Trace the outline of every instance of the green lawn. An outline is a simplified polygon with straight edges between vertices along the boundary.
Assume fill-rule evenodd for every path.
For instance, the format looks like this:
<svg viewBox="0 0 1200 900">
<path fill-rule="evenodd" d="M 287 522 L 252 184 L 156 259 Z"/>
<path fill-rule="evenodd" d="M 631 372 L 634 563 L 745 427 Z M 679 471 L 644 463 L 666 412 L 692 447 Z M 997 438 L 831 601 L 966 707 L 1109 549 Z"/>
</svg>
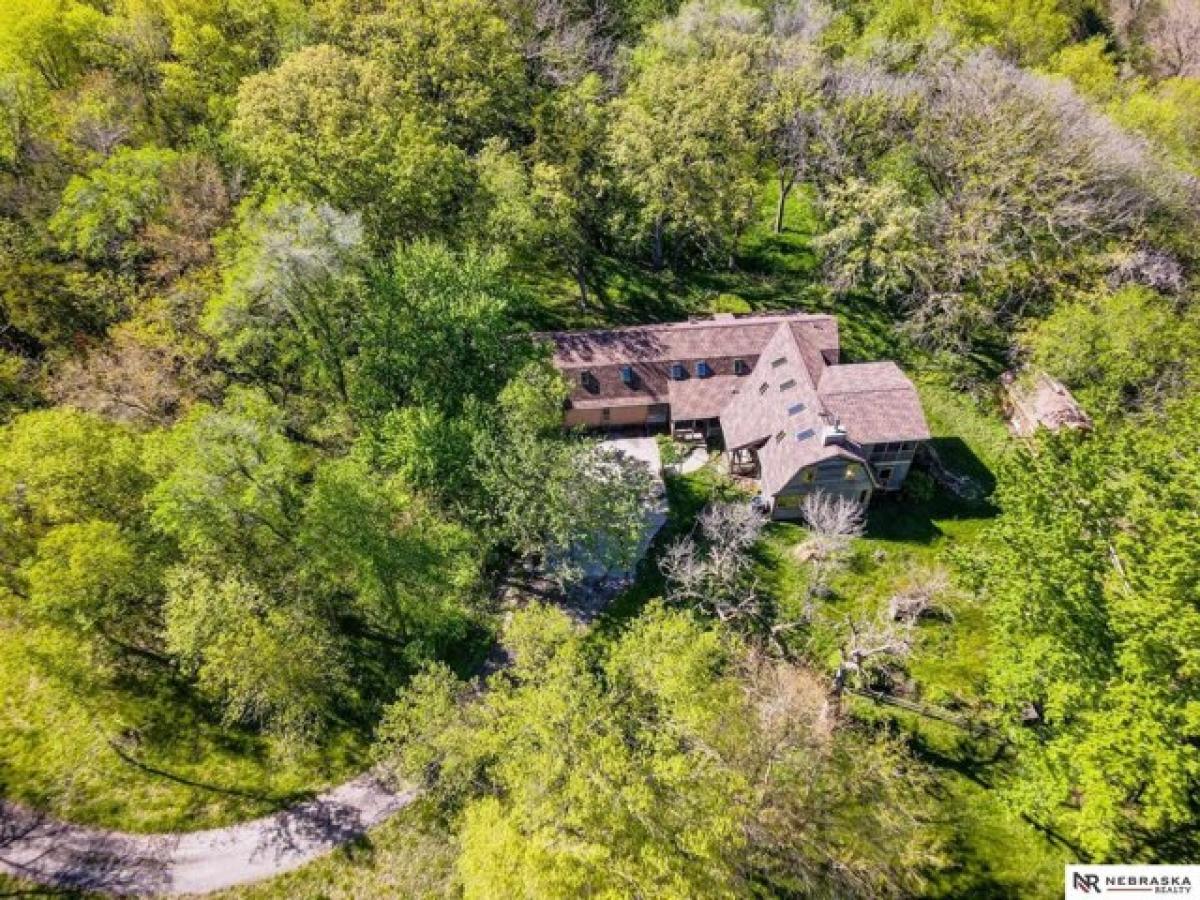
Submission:
<svg viewBox="0 0 1200 900">
<path fill-rule="evenodd" d="M 34 805 L 75 821 L 132 831 L 192 830 L 226 824 L 277 810 L 361 767 L 367 735 L 345 730 L 323 746 L 298 757 L 283 756 L 269 739 L 225 726 L 184 687 L 158 676 L 122 686 L 88 674 L 88 668 L 69 664 L 85 650 L 61 634 L 0 623 L 0 796 Z"/>
</svg>

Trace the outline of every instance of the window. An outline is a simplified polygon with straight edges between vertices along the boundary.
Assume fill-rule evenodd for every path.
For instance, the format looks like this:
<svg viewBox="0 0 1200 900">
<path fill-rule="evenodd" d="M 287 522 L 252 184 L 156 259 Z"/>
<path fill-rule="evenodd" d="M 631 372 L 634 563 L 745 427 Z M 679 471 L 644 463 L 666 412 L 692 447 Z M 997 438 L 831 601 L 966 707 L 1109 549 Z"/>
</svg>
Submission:
<svg viewBox="0 0 1200 900">
<path fill-rule="evenodd" d="M 816 477 L 816 471 L 810 468 L 803 471 L 803 479 L 804 483 L 810 484 L 814 482 Z"/>
<path fill-rule="evenodd" d="M 635 379 L 635 374 L 632 366 L 628 365 L 625 365 L 620 368 L 621 379 L 624 384 L 628 386 L 633 386 Z"/>
<path fill-rule="evenodd" d="M 582 387 L 591 393 L 598 393 L 600 388 L 599 383 L 595 375 L 590 371 L 584 371 L 580 376 L 580 382 Z"/>
<path fill-rule="evenodd" d="M 749 366 L 745 360 L 741 359 L 737 359 L 734 363 L 734 371 L 736 376 L 744 376 L 750 372 Z"/>
<path fill-rule="evenodd" d="M 879 481 L 885 484 L 889 484 L 891 482 L 893 474 L 893 467 L 883 467 L 878 472 Z"/>
<path fill-rule="evenodd" d="M 796 509 L 800 508 L 802 500 L 801 496 L 797 494 L 778 494 L 775 499 L 775 507 L 781 509 Z"/>
<path fill-rule="evenodd" d="M 602 421 L 608 422 L 611 418 L 611 408 L 602 408 Z"/>
<path fill-rule="evenodd" d="M 785 356 L 783 357 L 779 357 L 772 360 L 771 364 L 772 368 L 777 368 L 786 364 L 788 360 Z"/>
<path fill-rule="evenodd" d="M 793 379 L 789 379 L 780 384 L 779 389 L 781 392 L 789 390 L 796 386 L 796 381 Z"/>
<path fill-rule="evenodd" d="M 705 361 L 701 361 L 697 363 L 696 372 L 698 377 L 702 378 L 706 378 L 713 375 L 713 371 L 709 364 Z"/>
<path fill-rule="evenodd" d="M 760 395 L 764 394 L 768 391 L 769 386 L 767 382 L 763 382 L 760 386 L 758 391 Z"/>
<path fill-rule="evenodd" d="M 915 449 L 915 442 L 911 441 L 905 441 L 901 446 L 902 450 L 907 451 L 911 451 Z"/>
<path fill-rule="evenodd" d="M 686 377 L 686 367 L 681 363 L 675 362 L 677 363 L 672 363 L 670 370 L 670 376 L 672 380 L 684 380 Z"/>
<path fill-rule="evenodd" d="M 805 407 L 805 403 L 799 402 L 801 403 L 796 403 L 790 406 L 787 411 L 789 415 L 796 415 L 804 411 Z"/>
<path fill-rule="evenodd" d="M 846 480 L 854 480 L 858 475 L 858 466 L 854 464 L 850 464 L 846 467 L 844 476 Z"/>
</svg>

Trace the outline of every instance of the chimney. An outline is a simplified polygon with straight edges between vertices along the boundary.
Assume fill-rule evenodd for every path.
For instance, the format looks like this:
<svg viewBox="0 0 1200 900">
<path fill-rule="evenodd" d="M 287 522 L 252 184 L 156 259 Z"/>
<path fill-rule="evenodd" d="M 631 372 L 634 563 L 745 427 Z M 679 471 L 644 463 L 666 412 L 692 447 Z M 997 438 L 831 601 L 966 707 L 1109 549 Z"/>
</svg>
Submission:
<svg viewBox="0 0 1200 900">
<path fill-rule="evenodd" d="M 838 444 L 845 444 L 848 439 L 846 431 L 840 424 L 839 419 L 833 418 L 832 421 L 828 421 L 822 433 L 822 439 L 823 445 Z"/>
</svg>

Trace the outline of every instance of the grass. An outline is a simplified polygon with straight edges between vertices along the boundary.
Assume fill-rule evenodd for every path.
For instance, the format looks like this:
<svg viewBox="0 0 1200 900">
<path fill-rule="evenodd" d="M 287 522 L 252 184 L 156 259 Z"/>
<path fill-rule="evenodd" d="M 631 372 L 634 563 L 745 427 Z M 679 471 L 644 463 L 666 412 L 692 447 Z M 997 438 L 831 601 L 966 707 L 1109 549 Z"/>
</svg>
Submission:
<svg viewBox="0 0 1200 900">
<path fill-rule="evenodd" d="M 278 810 L 351 773 L 363 764 L 366 739 L 351 728 L 336 734 L 323 745 L 298 756 L 284 754 L 271 740 L 245 730 L 225 727 L 208 707 L 183 687 L 160 677 L 143 679 L 138 685 L 117 685 L 75 662 L 85 649 L 61 632 L 27 629 L 0 621 L 0 786 L 0 795 L 81 823 L 136 832 L 188 830 L 219 826 Z"/>
</svg>

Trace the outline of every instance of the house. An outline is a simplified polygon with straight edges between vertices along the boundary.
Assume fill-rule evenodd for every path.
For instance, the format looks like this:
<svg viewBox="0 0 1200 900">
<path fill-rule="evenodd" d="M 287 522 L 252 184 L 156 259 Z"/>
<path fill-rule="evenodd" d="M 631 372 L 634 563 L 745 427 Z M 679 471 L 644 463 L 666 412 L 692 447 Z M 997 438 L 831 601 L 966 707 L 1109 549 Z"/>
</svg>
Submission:
<svg viewBox="0 0 1200 900">
<path fill-rule="evenodd" d="M 1001 376 L 1004 406 L 1008 415 L 1012 432 L 1019 437 L 1031 437 L 1040 427 L 1054 433 L 1063 430 L 1090 431 L 1093 426 L 1090 418 L 1066 387 L 1045 372 L 1023 373 L 1008 371 Z"/>
<path fill-rule="evenodd" d="M 931 436 L 911 380 L 892 362 L 841 364 L 837 320 L 831 315 L 784 313 L 741 316 L 722 314 L 703 320 L 620 328 L 551 333 L 541 336 L 552 344 L 554 364 L 572 383 L 565 413 L 566 427 L 611 428 L 630 426 L 661 427 L 721 436 L 734 469 L 757 477 L 775 518 L 797 518 L 803 495 L 819 490 L 867 502 L 875 491 L 895 491 L 903 484 L 918 445 Z"/>
</svg>

